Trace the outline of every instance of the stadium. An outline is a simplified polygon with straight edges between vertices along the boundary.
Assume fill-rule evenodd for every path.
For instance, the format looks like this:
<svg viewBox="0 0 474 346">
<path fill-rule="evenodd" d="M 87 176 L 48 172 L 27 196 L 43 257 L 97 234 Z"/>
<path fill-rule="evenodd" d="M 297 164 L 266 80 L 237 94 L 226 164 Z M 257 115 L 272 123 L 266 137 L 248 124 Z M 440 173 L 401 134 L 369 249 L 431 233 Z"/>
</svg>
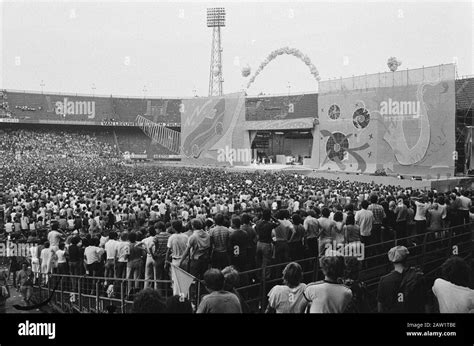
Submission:
<svg viewBox="0 0 474 346">
<path fill-rule="evenodd" d="M 456 64 L 440 61 L 438 65 L 398 70 L 395 57 L 388 60 L 388 71 L 323 80 L 309 58 L 296 48 L 285 47 L 272 51 L 252 76 L 250 68 L 241 69 L 249 87 L 271 61 L 282 54 L 297 57 L 295 64 L 305 64 L 317 82 L 317 92 L 248 95 L 246 89 L 224 93 L 220 29 L 225 26 L 225 9 L 215 8 L 207 10 L 208 25 L 213 31 L 208 96 L 183 98 L 121 96 L 1 89 L 0 94 L 0 150 L 1 160 L 0 231 L 2 256 L 0 312 L 123 313 L 209 312 L 358 313 L 384 312 L 397 313 L 473 312 L 474 306 L 450 307 L 441 299 L 473 295 L 472 256 L 474 251 L 472 194 L 474 165 L 473 139 L 474 76 L 458 77 Z M 396 301 L 389 280 L 396 281 L 407 300 Z M 400 273 L 411 273 L 419 291 L 403 286 L 408 279 Z M 316 298 L 325 290 L 338 297 L 335 301 Z M 211 300 L 211 294 L 231 303 L 219 305 Z"/>
</svg>

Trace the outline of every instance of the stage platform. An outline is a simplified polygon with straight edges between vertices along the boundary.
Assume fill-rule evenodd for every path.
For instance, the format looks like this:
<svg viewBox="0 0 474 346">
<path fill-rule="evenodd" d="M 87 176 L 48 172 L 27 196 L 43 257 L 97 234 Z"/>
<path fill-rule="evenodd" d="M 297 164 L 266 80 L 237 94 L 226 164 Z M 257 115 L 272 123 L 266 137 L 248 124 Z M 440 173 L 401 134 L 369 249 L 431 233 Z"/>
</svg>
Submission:
<svg viewBox="0 0 474 346">
<path fill-rule="evenodd" d="M 240 166 L 220 165 L 200 165 L 186 164 L 179 162 L 168 162 L 159 164 L 162 165 L 180 167 L 220 168 L 228 171 L 245 172 L 282 172 L 290 174 L 298 174 L 310 177 L 349 181 L 397 186 L 404 188 L 427 190 L 433 189 L 440 192 L 447 192 L 457 187 L 465 189 L 474 189 L 474 177 L 442 177 L 439 179 L 426 179 L 416 180 L 409 178 L 400 179 L 395 176 L 379 176 L 350 172 L 318 170 L 313 168 L 302 165 L 264 164 Z"/>
</svg>

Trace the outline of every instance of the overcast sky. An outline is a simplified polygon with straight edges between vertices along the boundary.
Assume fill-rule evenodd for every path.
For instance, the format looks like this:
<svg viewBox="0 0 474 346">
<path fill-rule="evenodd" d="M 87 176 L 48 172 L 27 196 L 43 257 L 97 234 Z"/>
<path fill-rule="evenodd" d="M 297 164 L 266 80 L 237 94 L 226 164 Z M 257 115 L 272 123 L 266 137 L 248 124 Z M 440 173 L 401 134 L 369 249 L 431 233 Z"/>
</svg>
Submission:
<svg viewBox="0 0 474 346">
<path fill-rule="evenodd" d="M 80 93 L 91 93 L 95 84 L 94 94 L 142 96 L 192 96 L 194 91 L 201 96 L 207 95 L 211 44 L 211 29 L 206 27 L 206 7 L 222 6 L 226 8 L 227 27 L 222 28 L 224 88 L 225 94 L 241 90 L 248 80 L 241 75 L 241 67 L 249 64 L 253 72 L 271 51 L 286 46 L 297 48 L 310 57 L 323 79 L 387 71 L 387 58 L 396 55 L 402 62 L 401 69 L 450 63 L 457 59 L 459 75 L 473 75 L 473 43 L 474 19 L 472 2 L 375 2 L 355 1 L 340 3 L 320 2 L 178 2 L 174 1 L 162 2 L 111 1 L 93 2 L 51 1 L 43 2 L 21 1 L 0 3 L 1 43 L 0 60 L 0 87 L 8 89 L 35 90 L 53 91 Z M 317 84 L 306 65 L 292 56 L 281 56 L 268 65 L 249 90 L 249 94 L 317 91 Z"/>
</svg>

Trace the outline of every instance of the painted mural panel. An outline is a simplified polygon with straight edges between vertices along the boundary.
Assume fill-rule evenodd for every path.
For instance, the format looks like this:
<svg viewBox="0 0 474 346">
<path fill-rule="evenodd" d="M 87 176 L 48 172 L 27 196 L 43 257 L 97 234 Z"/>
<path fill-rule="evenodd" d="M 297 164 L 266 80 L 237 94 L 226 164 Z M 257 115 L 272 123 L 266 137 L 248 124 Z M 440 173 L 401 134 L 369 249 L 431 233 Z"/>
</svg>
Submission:
<svg viewBox="0 0 474 346">
<path fill-rule="evenodd" d="M 450 65 L 440 67 L 428 68 L 422 73 L 417 70 L 413 75 L 408 71 L 395 72 L 390 86 L 390 77 L 385 74 L 378 80 L 370 75 L 365 83 L 359 76 L 354 84 L 359 89 L 351 89 L 350 81 L 344 80 L 336 87 L 333 80 L 329 86 L 322 85 L 319 100 L 320 107 L 319 111 L 320 131 L 319 141 L 320 167 L 324 169 L 366 173 L 374 172 L 378 169 L 383 169 L 388 173 L 394 173 L 430 176 L 434 178 L 438 176 L 448 176 L 454 172 L 453 153 L 455 149 L 455 106 L 454 67 Z M 400 85 L 404 81 L 409 84 Z"/>
<path fill-rule="evenodd" d="M 246 164 L 250 162 L 251 158 L 249 136 L 244 126 L 245 116 L 245 99 L 243 93 L 237 93 L 218 97 L 186 99 L 182 100 L 181 113 L 181 141 L 183 162 L 199 164 Z"/>
</svg>

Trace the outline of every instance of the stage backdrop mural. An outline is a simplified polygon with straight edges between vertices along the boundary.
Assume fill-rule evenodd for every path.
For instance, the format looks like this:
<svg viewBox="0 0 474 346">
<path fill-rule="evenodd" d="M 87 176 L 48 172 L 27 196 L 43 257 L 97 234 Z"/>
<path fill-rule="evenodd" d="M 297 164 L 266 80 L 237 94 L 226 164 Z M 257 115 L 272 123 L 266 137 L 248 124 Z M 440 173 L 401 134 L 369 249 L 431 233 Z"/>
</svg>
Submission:
<svg viewBox="0 0 474 346">
<path fill-rule="evenodd" d="M 395 173 L 417 176 L 428 176 L 432 178 L 451 176 L 454 172 L 455 128 L 455 106 L 454 65 L 449 64 L 414 70 L 407 70 L 321 82 L 319 98 L 319 125 L 315 132 L 313 152 L 318 159 L 313 165 L 322 169 L 367 173 L 382 169 L 388 174 Z"/>
<path fill-rule="evenodd" d="M 186 163 L 205 164 L 238 165 L 244 165 L 249 164 L 252 158 L 250 148 L 250 140 L 248 132 L 244 129 L 245 115 L 245 98 L 243 93 L 236 93 L 218 97 L 183 99 L 181 109 L 181 147 L 182 161 Z"/>
</svg>

